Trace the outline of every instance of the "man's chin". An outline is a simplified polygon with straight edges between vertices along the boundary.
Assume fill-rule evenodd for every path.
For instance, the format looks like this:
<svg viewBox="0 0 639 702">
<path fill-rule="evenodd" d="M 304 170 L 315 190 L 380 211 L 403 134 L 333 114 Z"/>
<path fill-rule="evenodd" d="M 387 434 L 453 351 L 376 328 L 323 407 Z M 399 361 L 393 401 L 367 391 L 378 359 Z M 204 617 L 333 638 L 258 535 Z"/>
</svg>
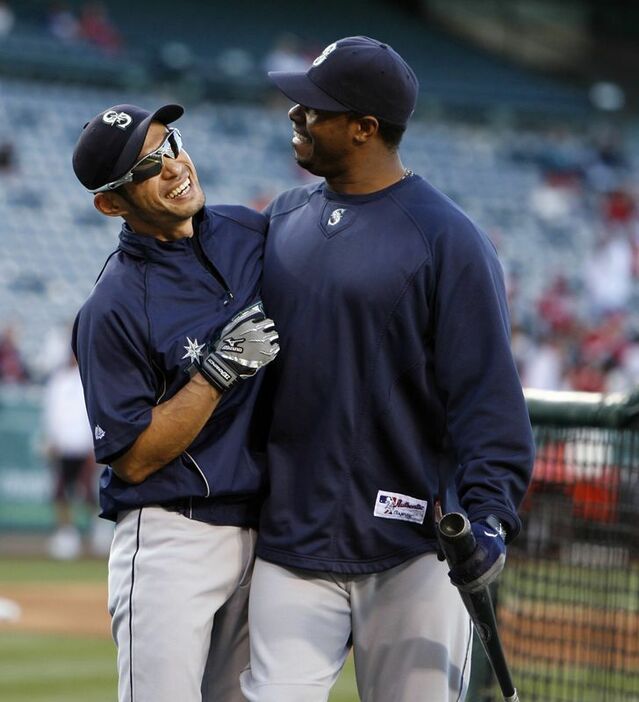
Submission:
<svg viewBox="0 0 639 702">
<path fill-rule="evenodd" d="M 194 199 L 194 200 L 191 204 L 189 217 L 194 215 L 201 210 L 205 203 L 205 194 L 201 191 L 198 197 Z"/>
<path fill-rule="evenodd" d="M 295 158 L 297 165 L 305 170 L 310 173 L 317 176 L 322 176 L 323 174 L 319 172 L 317 168 L 309 158 L 302 158 L 295 151 Z"/>
</svg>

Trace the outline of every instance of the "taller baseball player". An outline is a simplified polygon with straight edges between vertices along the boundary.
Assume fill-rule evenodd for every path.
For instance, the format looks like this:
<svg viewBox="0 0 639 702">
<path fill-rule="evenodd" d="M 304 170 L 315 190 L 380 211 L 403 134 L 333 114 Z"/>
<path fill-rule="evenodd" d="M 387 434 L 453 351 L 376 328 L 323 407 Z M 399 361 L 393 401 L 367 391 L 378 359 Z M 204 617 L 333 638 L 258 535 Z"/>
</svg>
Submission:
<svg viewBox="0 0 639 702">
<path fill-rule="evenodd" d="M 264 486 L 263 475 L 248 453 L 249 426 L 261 375 L 252 377 L 278 353 L 277 334 L 258 301 L 266 218 L 246 208 L 222 205 L 206 207 L 194 164 L 183 147 L 180 131 L 168 126 L 184 113 L 180 105 L 167 105 L 152 113 L 135 105 L 116 105 L 97 114 L 84 128 L 75 148 L 72 165 L 79 180 L 94 196 L 95 207 L 104 215 L 124 219 L 118 249 L 108 260 L 93 291 L 76 318 L 73 343 L 82 378 L 97 460 L 108 465 L 99 484 L 102 516 L 116 521 L 109 563 L 109 605 L 118 652 L 119 702 L 240 702 L 239 674 L 248 662 L 247 609 L 258 511 Z"/>
<path fill-rule="evenodd" d="M 251 702 L 325 702 L 352 643 L 359 694 L 364 702 L 459 702 L 466 696 L 472 628 L 460 598 L 436 552 L 435 520 L 438 506 L 467 512 L 478 546 L 472 556 L 449 571 L 454 584 L 471 589 L 489 583 L 503 567 L 506 542 L 516 537 L 521 525 L 516 511 L 531 476 L 533 449 L 529 418 L 509 346 L 509 322 L 501 268 L 490 240 L 451 200 L 402 164 L 397 148 L 416 103 L 418 84 L 411 67 L 388 45 L 366 37 L 347 37 L 328 45 L 306 73 L 270 73 L 271 80 L 296 104 L 290 110 L 293 152 L 299 165 L 326 180 L 283 193 L 266 210 L 270 220 L 262 294 L 281 336 L 281 353 L 273 367 L 273 412 L 267 448 L 271 490 L 262 511 L 250 600 L 251 670 L 242 677 L 243 691 Z"/>
</svg>

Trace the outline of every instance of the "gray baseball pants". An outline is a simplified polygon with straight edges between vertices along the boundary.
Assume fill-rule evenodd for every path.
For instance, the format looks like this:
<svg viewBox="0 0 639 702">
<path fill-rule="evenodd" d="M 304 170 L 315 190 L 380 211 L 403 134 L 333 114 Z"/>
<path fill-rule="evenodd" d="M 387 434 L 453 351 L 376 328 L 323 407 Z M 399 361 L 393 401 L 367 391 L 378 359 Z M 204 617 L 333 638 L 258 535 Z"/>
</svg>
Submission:
<svg viewBox="0 0 639 702">
<path fill-rule="evenodd" d="M 112 618 L 112 633 L 118 649 L 118 702 L 244 702 L 239 686 L 239 674 L 248 665 L 248 594 L 254 557 L 255 531 L 244 528 L 210 525 L 158 507 L 145 507 L 123 513 L 116 524 L 109 562 L 109 608 Z"/>
<path fill-rule="evenodd" d="M 257 558 L 250 593 L 249 622 L 251 637 L 251 667 L 241 675 L 243 693 L 249 702 L 326 702 L 331 687 L 339 675 L 352 643 L 359 695 L 363 702 L 464 702 L 470 673 L 472 625 L 458 593 L 447 577 L 447 566 L 431 553 L 420 556 L 387 571 L 369 575 L 345 576 L 284 568 Z"/>
</svg>

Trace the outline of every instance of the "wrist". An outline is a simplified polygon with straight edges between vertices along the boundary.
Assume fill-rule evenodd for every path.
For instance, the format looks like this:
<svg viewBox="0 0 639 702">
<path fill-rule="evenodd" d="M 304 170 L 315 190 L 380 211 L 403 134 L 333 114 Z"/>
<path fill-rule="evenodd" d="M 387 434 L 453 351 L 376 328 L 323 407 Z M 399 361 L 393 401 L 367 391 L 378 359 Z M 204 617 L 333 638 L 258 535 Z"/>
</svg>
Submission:
<svg viewBox="0 0 639 702">
<path fill-rule="evenodd" d="M 191 382 L 197 386 L 206 389 L 210 394 L 212 399 L 217 402 L 223 394 L 223 391 L 217 387 L 212 383 L 201 373 L 199 368 L 195 366 L 194 372 L 191 376 Z"/>
</svg>

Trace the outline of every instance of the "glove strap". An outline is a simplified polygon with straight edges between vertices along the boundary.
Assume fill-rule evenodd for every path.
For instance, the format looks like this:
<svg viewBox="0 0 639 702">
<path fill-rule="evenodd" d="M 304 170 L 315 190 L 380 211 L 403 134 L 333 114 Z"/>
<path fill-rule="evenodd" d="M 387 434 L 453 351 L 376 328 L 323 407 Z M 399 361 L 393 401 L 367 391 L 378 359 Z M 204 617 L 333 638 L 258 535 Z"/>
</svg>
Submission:
<svg viewBox="0 0 639 702">
<path fill-rule="evenodd" d="M 221 392 L 224 393 L 234 386 L 238 380 L 238 374 L 225 362 L 215 353 L 211 352 L 203 359 L 196 364 L 199 371 L 211 385 Z"/>
</svg>

